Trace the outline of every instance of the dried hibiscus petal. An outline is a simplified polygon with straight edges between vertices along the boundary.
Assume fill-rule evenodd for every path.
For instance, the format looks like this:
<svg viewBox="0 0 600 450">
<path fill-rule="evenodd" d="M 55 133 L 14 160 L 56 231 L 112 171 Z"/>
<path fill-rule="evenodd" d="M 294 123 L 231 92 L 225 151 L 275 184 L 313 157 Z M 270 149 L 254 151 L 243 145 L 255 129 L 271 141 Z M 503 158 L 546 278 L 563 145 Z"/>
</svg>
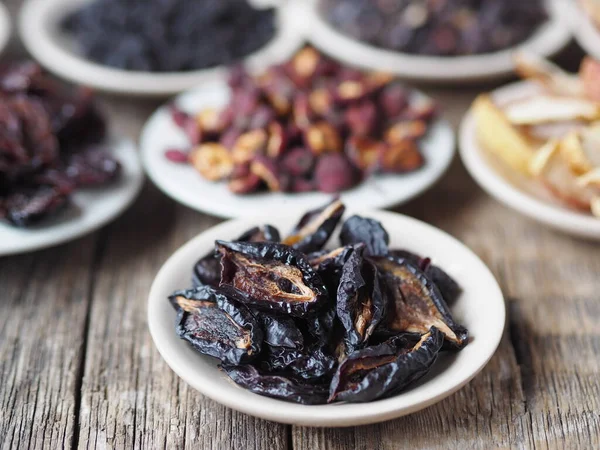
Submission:
<svg viewBox="0 0 600 450">
<path fill-rule="evenodd" d="M 381 274 L 382 289 L 387 299 L 387 309 L 386 318 L 382 323 L 382 331 L 395 333 L 406 332 L 424 333 L 433 326 L 440 330 L 444 335 L 447 343 L 451 348 L 460 349 L 468 343 L 468 330 L 455 322 L 438 287 L 419 267 L 408 261 L 397 257 L 389 256 L 372 258 Z"/>
<path fill-rule="evenodd" d="M 235 383 L 257 394 L 303 404 L 321 404 L 326 403 L 327 395 L 327 389 L 325 386 L 308 383 L 306 381 L 296 380 L 291 376 L 267 374 L 259 372 L 256 368 L 251 365 L 239 366 L 227 366 L 223 365 L 222 369 Z"/>
<path fill-rule="evenodd" d="M 374 219 L 354 215 L 347 219 L 343 225 L 340 234 L 340 239 L 343 246 L 363 243 L 366 245 L 366 254 L 374 256 L 382 256 L 388 253 L 389 236 L 387 232 L 380 222 Z"/>
<path fill-rule="evenodd" d="M 291 233 L 283 241 L 284 244 L 292 246 L 296 249 L 304 253 L 309 253 L 319 250 L 324 246 L 331 236 L 344 212 L 345 207 L 339 199 L 335 199 L 323 207 L 309 211 L 304 215 Z"/>
<path fill-rule="evenodd" d="M 218 358 L 224 363 L 233 364 L 238 364 L 252 360 L 260 353 L 263 337 L 262 330 L 249 310 L 237 300 L 231 291 L 226 294 L 222 291 L 208 286 L 203 286 L 194 289 L 179 291 L 172 294 L 169 299 L 174 307 L 178 312 L 177 331 L 180 337 L 188 342 L 201 353 Z"/>
<path fill-rule="evenodd" d="M 370 347 L 354 352 L 341 362 L 331 382 L 328 402 L 339 401 L 366 402 L 393 395 L 403 390 L 411 383 L 424 376 L 436 360 L 444 340 L 443 334 L 433 326 L 415 343 L 413 337 L 400 335 L 382 344 Z"/>
<path fill-rule="evenodd" d="M 252 243 L 216 241 L 216 249 L 221 255 L 222 272 L 220 285 L 230 285 L 245 294 L 247 303 L 259 309 L 290 314 L 294 316 L 303 316 L 312 311 L 319 308 L 327 299 L 327 290 L 318 274 L 313 270 L 305 256 L 301 253 L 286 245 L 274 243 Z"/>
<path fill-rule="evenodd" d="M 385 302 L 379 284 L 378 272 L 375 266 L 363 257 L 364 245 L 355 248 L 344 264 L 337 293 L 337 314 L 346 331 L 345 336 L 347 351 L 351 352 L 366 345 L 374 330 L 384 316 Z"/>
</svg>

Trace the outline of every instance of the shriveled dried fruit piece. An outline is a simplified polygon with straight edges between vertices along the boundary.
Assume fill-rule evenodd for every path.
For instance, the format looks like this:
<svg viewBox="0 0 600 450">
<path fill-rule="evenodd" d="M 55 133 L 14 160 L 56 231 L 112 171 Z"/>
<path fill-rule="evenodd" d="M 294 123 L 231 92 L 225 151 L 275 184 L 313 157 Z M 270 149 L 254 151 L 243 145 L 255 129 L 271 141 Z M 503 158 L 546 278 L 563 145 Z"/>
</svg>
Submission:
<svg viewBox="0 0 600 450">
<path fill-rule="evenodd" d="M 401 118 L 406 120 L 423 121 L 429 122 L 431 120 L 437 115 L 437 108 L 434 101 L 425 97 L 419 97 L 410 101 L 408 106 L 401 115 Z"/>
<path fill-rule="evenodd" d="M 311 47 L 306 47 L 298 52 L 292 59 L 289 65 L 290 74 L 293 80 L 298 84 L 303 85 L 308 82 L 309 79 L 313 77 L 321 60 L 321 56 L 318 51 Z"/>
<path fill-rule="evenodd" d="M 416 140 L 424 136 L 427 131 L 427 122 L 420 120 L 415 120 L 413 121 L 402 121 L 389 127 L 385 134 L 385 141 L 390 144 L 397 144 L 407 140 Z"/>
<path fill-rule="evenodd" d="M 334 199 L 333 201 L 322 207 L 309 211 L 304 215 L 291 233 L 283 241 L 284 244 L 289 245 L 301 252 L 308 253 L 320 250 L 330 238 L 345 210 L 344 204 L 338 199 Z"/>
<path fill-rule="evenodd" d="M 406 88 L 400 84 L 394 83 L 384 88 L 383 90 L 379 95 L 379 105 L 387 118 L 397 118 L 405 109 L 408 106 L 409 102 L 408 94 Z"/>
<path fill-rule="evenodd" d="M 284 190 L 283 182 L 283 177 L 274 160 L 268 158 L 263 156 L 258 156 L 250 163 L 250 169 L 251 173 L 257 176 L 266 183 L 270 191 L 276 192 Z"/>
<path fill-rule="evenodd" d="M 515 125 L 534 125 L 548 123 L 579 120 L 590 121 L 594 121 L 600 119 L 600 104 L 584 98 L 566 97 L 555 95 L 536 95 L 531 97 L 510 103 L 503 108 L 504 113 L 509 121 Z"/>
<path fill-rule="evenodd" d="M 282 163 L 282 169 L 293 176 L 298 177 L 309 175 L 315 163 L 315 155 L 304 147 L 296 147 L 289 150 L 283 158 Z"/>
<path fill-rule="evenodd" d="M 406 140 L 395 144 L 389 145 L 381 150 L 379 157 L 379 167 L 382 172 L 395 173 L 401 173 L 415 171 L 424 165 L 424 159 L 417 144 L 414 141 Z"/>
<path fill-rule="evenodd" d="M 473 112 L 476 123 L 477 138 L 484 149 L 499 158 L 512 168 L 526 175 L 529 173 L 529 163 L 535 151 L 535 147 L 531 145 L 528 141 L 508 120 L 500 108 L 496 106 L 490 97 L 486 95 L 481 95 L 475 101 L 473 105 Z"/>
<path fill-rule="evenodd" d="M 395 337 L 384 343 L 356 351 L 341 362 L 331 382 L 328 402 L 340 401 L 359 402 L 366 402 L 393 395 L 405 389 L 408 385 L 424 376 L 435 362 L 444 341 L 444 335 L 433 326 L 415 343 L 414 337 L 409 335 L 402 335 Z"/>
<path fill-rule="evenodd" d="M 323 250 L 311 253 L 307 255 L 311 265 L 321 277 L 327 287 L 329 292 L 337 292 L 343 266 L 351 254 L 355 249 L 351 246 L 347 246 L 331 250 Z"/>
<path fill-rule="evenodd" d="M 222 256 L 221 262 L 222 268 L 221 285 L 230 285 L 247 295 L 247 302 L 257 308 L 268 311 L 276 311 L 301 317 L 318 308 L 327 300 L 327 290 L 318 274 L 313 270 L 305 256 L 301 253 L 286 245 L 273 243 L 249 243 L 216 241 L 216 249 Z"/>
<path fill-rule="evenodd" d="M 234 169 L 234 162 L 230 154 L 224 146 L 216 143 L 205 143 L 194 149 L 190 154 L 190 162 L 199 173 L 205 178 L 212 181 L 217 181 L 228 177 Z"/>
<path fill-rule="evenodd" d="M 327 387 L 320 385 L 311 384 L 304 381 L 297 380 L 290 376 L 265 374 L 260 372 L 254 367 L 250 365 L 243 366 L 222 366 L 222 370 L 237 384 L 257 394 L 303 404 L 321 404 L 326 403 L 327 395 Z"/>
<path fill-rule="evenodd" d="M 304 344 L 304 339 L 302 334 L 296 325 L 293 319 L 289 317 L 270 314 L 258 311 L 257 316 L 262 324 L 264 332 L 264 342 L 270 346 L 275 347 L 283 347 L 295 349 L 301 349 Z"/>
<path fill-rule="evenodd" d="M 192 282 L 195 286 L 206 285 L 218 287 L 221 276 L 221 270 L 220 257 L 216 256 L 214 252 L 210 252 L 199 260 L 194 266 Z M 249 242 L 279 242 L 280 238 L 279 231 L 274 227 L 270 225 L 264 225 L 260 227 L 254 227 L 250 229 L 237 238 L 236 241 Z"/>
<path fill-rule="evenodd" d="M 375 266 L 363 257 L 364 247 L 355 248 L 343 266 L 337 294 L 337 315 L 345 329 L 345 338 L 347 351 L 351 352 L 366 345 L 377 326 L 384 316 L 385 304 L 379 283 L 378 272 Z"/>
<path fill-rule="evenodd" d="M 255 129 L 257 130 L 250 131 L 240 135 L 233 147 L 232 154 L 233 161 L 237 164 L 242 164 L 251 161 L 258 155 L 262 154 L 267 146 L 268 136 L 265 130 L 261 129 Z"/>
<path fill-rule="evenodd" d="M 522 78 L 534 80 L 542 85 L 549 91 L 557 95 L 570 96 L 578 97 L 584 95 L 584 90 L 583 85 L 578 77 L 568 73 L 550 61 L 531 53 L 520 52 L 515 55 L 515 67 L 517 72 Z"/>
<path fill-rule="evenodd" d="M 445 340 L 451 348 L 461 349 L 468 343 L 468 332 L 466 328 L 455 323 L 440 291 L 430 278 L 417 266 L 405 260 L 389 256 L 372 258 L 382 276 L 382 289 L 387 299 L 387 309 L 386 318 L 382 325 L 382 329 L 395 333 L 402 332 L 424 333 L 432 327 L 438 328 L 445 336 Z"/>
<path fill-rule="evenodd" d="M 212 108 L 206 108 L 196 115 L 196 123 L 204 140 L 205 139 L 210 136 L 217 136 L 228 124 L 224 119 L 219 110 Z"/>
<path fill-rule="evenodd" d="M 315 170 L 315 180 L 318 190 L 322 192 L 334 194 L 347 190 L 356 185 L 360 179 L 356 169 L 344 154 L 336 153 L 330 153 L 321 156 L 317 162 Z"/>
<path fill-rule="evenodd" d="M 366 172 L 371 172 L 376 170 L 378 166 L 380 154 L 385 150 L 385 144 L 378 140 L 359 136 L 352 136 L 346 141 L 345 153 L 353 164 L 358 168 Z"/>
<path fill-rule="evenodd" d="M 324 117 L 333 110 L 334 106 L 334 98 L 332 94 L 329 89 L 325 88 L 317 88 L 310 93 L 308 99 L 308 103 L 312 111 L 319 116 Z"/>
<path fill-rule="evenodd" d="M 358 136 L 368 136 L 373 134 L 377 125 L 377 112 L 374 104 L 369 101 L 364 101 L 357 105 L 352 106 L 345 111 L 345 122 L 351 134 Z"/>
<path fill-rule="evenodd" d="M 262 183 L 262 179 L 256 175 L 252 173 L 247 174 L 234 177 L 232 176 L 228 184 L 228 189 L 232 192 L 236 194 L 248 194 L 254 192 L 258 190 Z"/>
<path fill-rule="evenodd" d="M 388 254 L 389 235 L 380 222 L 374 219 L 354 215 L 347 219 L 343 225 L 340 234 L 340 242 L 345 246 L 363 243 L 366 247 L 365 252 L 367 255 L 378 256 L 383 256 Z"/>
<path fill-rule="evenodd" d="M 308 127 L 304 132 L 304 138 L 305 144 L 314 154 L 319 155 L 326 152 L 341 152 L 343 147 L 341 136 L 334 126 L 326 122 L 322 121 Z"/>
<path fill-rule="evenodd" d="M 48 217 L 52 216 L 58 212 L 68 204 L 68 195 L 57 188 L 45 187 L 40 187 L 31 191 L 27 190 L 7 195 L 4 199 L 0 209 L 4 209 L 6 219 L 12 224 L 19 227 L 25 227 L 33 225 Z"/>
<path fill-rule="evenodd" d="M 222 291 L 208 286 L 203 286 L 194 289 L 179 291 L 172 294 L 169 299 L 174 307 L 178 312 L 178 316 L 176 329 L 179 336 L 188 342 L 201 353 L 218 358 L 223 362 L 229 364 L 238 364 L 250 361 L 259 354 L 263 339 L 262 330 L 249 310 L 243 305 L 239 301 L 231 291 L 226 294 Z"/>
<path fill-rule="evenodd" d="M 266 151 L 267 155 L 271 158 L 277 158 L 283 154 L 287 146 L 288 140 L 286 131 L 281 123 L 275 122 L 271 122 L 268 127 L 268 131 L 269 135 L 266 147 Z"/>
</svg>

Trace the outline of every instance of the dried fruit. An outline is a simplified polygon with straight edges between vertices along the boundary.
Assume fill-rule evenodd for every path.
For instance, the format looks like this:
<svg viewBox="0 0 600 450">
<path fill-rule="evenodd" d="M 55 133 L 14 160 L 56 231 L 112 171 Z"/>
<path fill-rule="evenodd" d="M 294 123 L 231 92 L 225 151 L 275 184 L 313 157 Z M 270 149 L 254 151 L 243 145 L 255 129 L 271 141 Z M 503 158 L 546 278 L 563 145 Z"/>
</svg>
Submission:
<svg viewBox="0 0 600 450">
<path fill-rule="evenodd" d="M 380 222 L 374 219 L 366 218 L 355 215 L 348 218 L 344 223 L 340 235 L 341 244 L 345 246 L 362 243 L 366 246 L 365 253 L 371 256 L 384 256 L 388 254 L 389 235 Z"/>
<path fill-rule="evenodd" d="M 380 153 L 379 166 L 383 172 L 397 173 L 410 172 L 415 171 L 424 165 L 424 159 L 417 145 L 414 141 L 406 140 L 388 146 Z"/>
<path fill-rule="evenodd" d="M 326 299 L 327 291 L 321 279 L 313 270 L 303 254 L 285 245 L 273 243 L 249 243 L 216 241 L 216 249 L 221 255 L 222 274 L 221 285 L 230 285 L 242 292 L 247 296 L 245 301 L 254 307 L 268 311 L 276 311 L 301 317 L 318 308 Z"/>
<path fill-rule="evenodd" d="M 281 191 L 285 188 L 282 183 L 282 177 L 274 161 L 265 157 L 260 156 L 251 161 L 250 168 L 251 173 L 257 176 L 266 183 L 269 189 L 274 192 Z"/>
<path fill-rule="evenodd" d="M 191 163 L 200 174 L 207 179 L 213 181 L 221 180 L 227 177 L 232 173 L 234 166 L 234 162 L 230 154 L 224 146 L 216 143 L 206 143 L 200 145 L 192 151 L 189 157 Z"/>
<path fill-rule="evenodd" d="M 413 121 L 403 121 L 389 127 L 385 134 L 385 141 L 392 145 L 400 143 L 407 140 L 416 140 L 421 138 L 427 133 L 427 123 L 421 120 L 415 120 Z"/>
<path fill-rule="evenodd" d="M 221 290 L 206 286 L 202 286 L 197 288 L 173 293 L 169 298 L 175 309 L 179 312 L 176 327 L 178 335 L 202 353 L 219 358 L 223 363 L 232 364 L 238 364 L 252 360 L 259 354 L 264 334 L 253 316 L 245 306 L 240 304 L 234 292 L 230 291 L 226 293 Z"/>
<path fill-rule="evenodd" d="M 385 144 L 377 140 L 359 136 L 352 136 L 347 141 L 345 151 L 352 164 L 356 167 L 367 173 L 374 171 L 378 168 L 380 154 L 386 151 Z"/>
<path fill-rule="evenodd" d="M 265 130 L 257 129 L 243 134 L 239 136 L 234 145 L 231 153 L 233 161 L 237 164 L 241 164 L 252 161 L 256 156 L 263 153 L 267 144 L 268 136 Z"/>
<path fill-rule="evenodd" d="M 343 154 L 331 153 L 320 156 L 315 171 L 315 180 L 318 188 L 321 192 L 330 193 L 338 193 L 349 189 L 357 184 L 359 179 L 356 169 Z"/>
<path fill-rule="evenodd" d="M 305 144 L 316 156 L 326 152 L 342 152 L 342 142 L 341 137 L 337 130 L 329 123 L 322 121 L 308 127 L 304 132 L 304 138 Z"/>
<path fill-rule="evenodd" d="M 366 101 L 354 106 L 353 106 L 346 110 L 345 119 L 346 124 L 352 135 L 359 136 L 367 136 L 372 135 L 377 124 L 377 112 L 375 106 L 372 102 Z"/>
<path fill-rule="evenodd" d="M 284 157 L 282 161 L 282 167 L 284 171 L 296 177 L 306 176 L 306 175 L 310 174 L 314 166 L 315 160 L 314 154 L 308 150 L 302 147 L 297 147 L 290 150 Z"/>
</svg>

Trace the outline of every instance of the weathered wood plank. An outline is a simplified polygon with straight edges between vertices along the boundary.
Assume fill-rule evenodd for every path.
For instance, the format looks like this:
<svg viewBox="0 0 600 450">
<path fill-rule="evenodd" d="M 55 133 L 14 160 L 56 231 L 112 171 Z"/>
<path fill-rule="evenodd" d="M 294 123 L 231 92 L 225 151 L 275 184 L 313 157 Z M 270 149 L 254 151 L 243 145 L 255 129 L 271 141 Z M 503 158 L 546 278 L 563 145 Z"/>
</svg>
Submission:
<svg viewBox="0 0 600 450">
<path fill-rule="evenodd" d="M 86 316 L 89 304 L 89 287 L 96 238 L 92 236 L 70 244 L 25 256 L 0 258 L 0 442 L 3 448 L 70 448 L 77 424 L 78 396 L 85 335 Z"/>
<path fill-rule="evenodd" d="M 90 320 L 85 369 L 82 387 L 79 448 L 122 448 L 279 449 L 287 449 L 287 428 L 231 411 L 205 398 L 178 379 L 163 361 L 155 349 L 147 329 L 146 304 L 150 286 L 159 268 L 175 249 L 204 229 L 217 223 L 219 219 L 209 218 L 176 205 L 152 187 L 145 190 L 142 200 L 122 219 L 109 228 L 105 249 L 96 274 Z"/>
</svg>

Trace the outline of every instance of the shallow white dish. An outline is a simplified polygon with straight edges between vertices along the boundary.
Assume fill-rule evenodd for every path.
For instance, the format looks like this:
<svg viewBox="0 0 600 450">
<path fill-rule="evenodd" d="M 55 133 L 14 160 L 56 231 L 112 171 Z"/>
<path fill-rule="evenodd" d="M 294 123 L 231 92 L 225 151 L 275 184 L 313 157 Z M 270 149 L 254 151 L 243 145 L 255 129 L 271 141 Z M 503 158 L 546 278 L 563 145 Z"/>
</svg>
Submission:
<svg viewBox="0 0 600 450">
<path fill-rule="evenodd" d="M 484 151 L 477 142 L 476 135 L 476 125 L 473 115 L 470 110 L 464 118 L 460 128 L 459 143 L 461 158 L 470 174 L 485 191 L 507 206 L 534 220 L 556 229 L 576 236 L 600 240 L 600 219 L 594 217 L 589 213 L 575 210 L 570 208 L 552 195 L 538 182 L 516 173 L 508 168 L 498 159 Z M 500 105 L 507 102 L 533 94 L 538 88 L 533 82 L 518 82 L 496 90 L 491 95 Z"/>
<path fill-rule="evenodd" d="M 571 35 L 563 16 L 563 0 L 548 0 L 550 19 L 540 30 L 524 43 L 512 48 L 488 54 L 452 57 L 422 56 L 396 52 L 372 46 L 342 34 L 321 17 L 317 7 L 318 0 L 305 0 L 301 7 L 303 25 L 307 32 L 307 38 L 313 45 L 333 57 L 345 63 L 373 70 L 387 71 L 401 77 L 420 81 L 457 83 L 481 81 L 505 76 L 514 72 L 513 55 L 515 51 L 523 50 L 546 57 L 550 57 L 558 52 L 570 41 Z"/>
<path fill-rule="evenodd" d="M 34 227 L 24 229 L 16 228 L 0 221 L 0 256 L 5 255 L 28 252 L 56 245 L 76 239 L 101 227 L 118 216 L 134 201 L 142 186 L 144 177 L 135 146 L 132 142 L 126 139 L 113 139 L 110 144 L 113 153 L 122 165 L 122 173 L 120 179 L 112 184 L 95 189 L 82 189 L 75 192 L 71 197 L 72 204 L 52 218 L 44 221 Z"/>
<path fill-rule="evenodd" d="M 3 3 L 0 3 L 0 53 L 1 55 L 7 45 L 10 38 L 12 28 L 10 18 L 8 11 Z"/>
<path fill-rule="evenodd" d="M 568 12 L 567 17 L 573 34 L 577 42 L 587 53 L 596 58 L 600 58 L 600 29 L 591 19 L 579 3 L 579 0 L 573 0 L 568 3 Z"/>
<path fill-rule="evenodd" d="M 98 64 L 86 59 L 77 53 L 75 43 L 72 38 L 60 30 L 59 24 L 62 19 L 92 0 L 27 0 L 22 8 L 19 20 L 19 28 L 21 39 L 31 55 L 50 71 L 70 81 L 105 91 L 121 94 L 146 96 L 163 96 L 172 95 L 201 84 L 215 77 L 222 75 L 226 69 L 222 67 L 186 72 L 161 73 L 126 71 Z M 264 47 L 243 60 L 244 64 L 253 69 L 258 69 L 287 60 L 302 46 L 304 41 L 295 20 L 293 10 L 285 5 L 280 5 L 277 9 L 277 31 L 273 40 Z"/>
<path fill-rule="evenodd" d="M 324 203 L 332 196 L 318 192 L 295 194 L 273 193 L 267 192 L 241 196 L 230 193 L 225 182 L 217 183 L 206 180 L 190 165 L 184 165 L 171 162 L 165 158 L 164 153 L 169 148 L 187 148 L 189 144 L 183 132 L 174 125 L 167 107 L 163 106 L 150 117 L 141 134 L 140 143 L 144 168 L 151 179 L 165 193 L 186 206 L 213 215 L 227 218 L 253 216 L 259 211 L 295 212 L 309 209 Z M 342 200 L 356 208 L 386 208 L 408 201 L 433 185 L 444 173 L 453 159 L 455 149 L 454 134 L 449 124 L 444 120 L 437 120 L 430 130 L 427 138 L 422 141 L 426 162 L 423 168 L 413 173 L 397 175 L 375 176 L 341 195 Z M 175 103 L 181 108 L 192 113 L 207 107 L 219 108 L 225 106 L 229 98 L 229 89 L 224 80 L 216 80 L 176 97 Z"/>
<path fill-rule="evenodd" d="M 472 340 L 461 352 L 442 354 L 429 374 L 411 389 L 391 398 L 368 403 L 306 406 L 257 395 L 237 386 L 218 370 L 215 359 L 201 355 L 176 335 L 174 326 L 176 315 L 166 297 L 174 291 L 189 286 L 193 265 L 199 258 L 213 249 L 215 240 L 233 238 L 255 225 L 264 224 L 265 218 L 232 220 L 213 227 L 190 241 L 173 254 L 160 270 L 151 288 L 148 307 L 149 328 L 157 349 L 168 364 L 182 379 L 205 395 L 231 408 L 269 420 L 307 426 L 348 426 L 379 422 L 415 412 L 439 401 L 461 388 L 481 370 L 493 355 L 501 339 L 505 322 L 505 307 L 502 293 L 492 274 L 479 258 L 461 243 L 447 234 L 429 225 L 409 217 L 384 211 L 361 211 L 362 215 L 381 221 L 389 232 L 391 247 L 400 247 L 432 257 L 433 262 L 444 268 L 465 290 L 452 309 L 456 321 L 469 329 Z M 266 221 L 280 229 L 284 234 L 291 230 L 302 211 L 297 211 L 292 215 L 267 217 Z M 330 243 L 335 246 L 336 236 Z"/>
</svg>

